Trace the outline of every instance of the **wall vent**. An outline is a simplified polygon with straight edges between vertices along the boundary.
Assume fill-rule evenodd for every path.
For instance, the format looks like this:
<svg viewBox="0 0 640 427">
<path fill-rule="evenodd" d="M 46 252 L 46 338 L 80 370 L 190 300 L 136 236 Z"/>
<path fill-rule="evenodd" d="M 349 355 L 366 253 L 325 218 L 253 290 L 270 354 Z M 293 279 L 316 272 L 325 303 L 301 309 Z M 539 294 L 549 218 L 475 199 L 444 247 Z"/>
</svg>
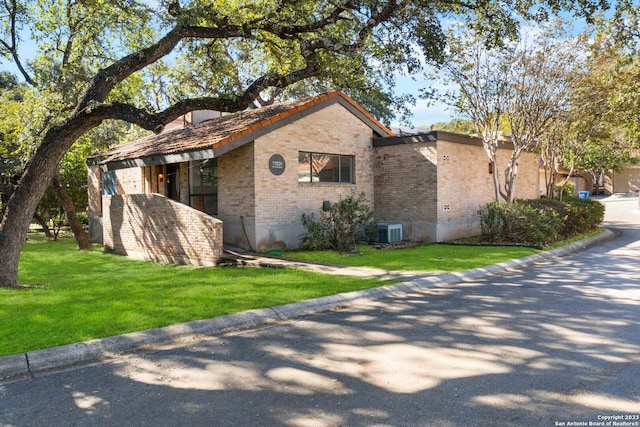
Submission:
<svg viewBox="0 0 640 427">
<path fill-rule="evenodd" d="M 378 243 L 391 243 L 398 242 L 402 241 L 402 224 L 392 223 L 378 223 Z"/>
</svg>

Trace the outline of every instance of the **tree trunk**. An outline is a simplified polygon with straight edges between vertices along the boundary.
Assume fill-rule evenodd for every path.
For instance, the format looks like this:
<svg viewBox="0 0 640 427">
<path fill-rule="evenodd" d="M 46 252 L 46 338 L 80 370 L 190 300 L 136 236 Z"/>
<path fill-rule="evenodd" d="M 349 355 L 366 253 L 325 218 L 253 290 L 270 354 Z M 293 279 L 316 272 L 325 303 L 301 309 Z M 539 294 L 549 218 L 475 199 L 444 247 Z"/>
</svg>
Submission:
<svg viewBox="0 0 640 427">
<path fill-rule="evenodd" d="M 85 116 L 73 116 L 58 126 L 49 130 L 27 165 L 7 204 L 0 226 L 0 287 L 19 287 L 18 278 L 18 269 L 21 249 L 26 240 L 29 226 L 34 215 L 38 204 L 48 185 L 57 173 L 60 161 L 76 139 L 99 124 L 100 120 Z"/>
<path fill-rule="evenodd" d="M 57 173 L 52 180 L 52 186 L 56 194 L 57 198 L 64 210 L 68 222 L 73 232 L 79 248 L 81 250 L 90 250 L 91 246 L 87 235 L 83 228 L 82 224 L 78 218 L 76 210 L 72 200 L 62 184 L 62 179 L 59 173 Z"/>
<path fill-rule="evenodd" d="M 47 222 L 45 220 L 40 214 L 36 213 L 34 216 L 34 218 L 42 228 L 45 235 L 48 239 L 52 239 L 53 237 L 51 231 L 48 226 Z"/>
<path fill-rule="evenodd" d="M 496 160 L 492 158 L 491 162 L 492 174 L 492 178 L 494 186 L 494 193 L 496 203 L 501 201 L 500 182 L 500 180 L 498 174 L 498 165 Z"/>
<path fill-rule="evenodd" d="M 13 193 L 7 205 L 0 228 L 0 287 L 18 287 L 18 268 L 21 249 L 26 240 L 29 227 L 39 201 L 51 178 L 52 173 L 46 173 L 44 168 L 36 167 L 46 160 L 41 158 L 31 163 L 33 167 L 30 172 L 25 173 L 22 180 Z M 43 173 L 38 173 L 33 169 L 39 169 Z"/>
</svg>

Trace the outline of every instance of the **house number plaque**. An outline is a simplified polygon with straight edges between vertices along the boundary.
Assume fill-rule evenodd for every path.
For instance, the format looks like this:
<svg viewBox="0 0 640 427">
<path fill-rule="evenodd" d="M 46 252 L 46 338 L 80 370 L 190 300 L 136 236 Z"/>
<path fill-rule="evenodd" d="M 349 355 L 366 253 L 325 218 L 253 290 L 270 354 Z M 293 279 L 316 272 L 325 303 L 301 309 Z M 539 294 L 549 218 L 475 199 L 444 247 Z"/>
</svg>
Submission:
<svg viewBox="0 0 640 427">
<path fill-rule="evenodd" d="M 280 175 L 284 172 L 285 168 L 285 162 L 284 158 L 280 155 L 279 154 L 275 154 L 270 157 L 269 162 L 269 168 L 272 174 L 276 175 Z"/>
</svg>

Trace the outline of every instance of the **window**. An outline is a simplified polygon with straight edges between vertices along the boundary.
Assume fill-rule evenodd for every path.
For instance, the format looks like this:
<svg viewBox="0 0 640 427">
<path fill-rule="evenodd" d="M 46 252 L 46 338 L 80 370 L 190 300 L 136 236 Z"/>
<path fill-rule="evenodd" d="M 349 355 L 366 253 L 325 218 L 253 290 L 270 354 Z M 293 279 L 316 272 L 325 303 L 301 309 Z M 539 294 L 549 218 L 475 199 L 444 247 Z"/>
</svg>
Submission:
<svg viewBox="0 0 640 427">
<path fill-rule="evenodd" d="M 196 195 L 217 194 L 217 159 L 213 158 L 214 159 L 209 159 L 190 162 L 189 169 L 190 191 L 191 195 Z"/>
<path fill-rule="evenodd" d="M 218 179 L 217 158 L 194 161 L 189 162 L 190 205 L 194 208 L 210 215 L 218 215 Z"/>
<path fill-rule="evenodd" d="M 115 171 L 106 171 L 102 173 L 102 194 L 106 196 L 113 195 L 117 195 L 117 183 Z"/>
<path fill-rule="evenodd" d="M 354 168 L 354 156 L 303 152 L 299 152 L 298 175 L 298 182 L 305 183 L 331 182 L 336 183 L 355 183 Z"/>
</svg>

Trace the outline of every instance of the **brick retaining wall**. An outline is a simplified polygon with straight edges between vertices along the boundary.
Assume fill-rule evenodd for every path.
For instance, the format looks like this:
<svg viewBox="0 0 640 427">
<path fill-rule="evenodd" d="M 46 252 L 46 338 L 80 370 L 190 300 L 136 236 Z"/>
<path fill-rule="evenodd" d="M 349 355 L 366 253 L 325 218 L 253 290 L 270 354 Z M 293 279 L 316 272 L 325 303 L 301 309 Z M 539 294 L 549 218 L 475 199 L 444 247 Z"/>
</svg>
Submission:
<svg viewBox="0 0 640 427">
<path fill-rule="evenodd" d="M 104 247 L 108 250 L 134 258 L 167 263 L 203 266 L 214 266 L 223 255 L 223 240 L 222 221 L 158 194 L 132 194 L 126 195 L 103 196 Z"/>
</svg>

